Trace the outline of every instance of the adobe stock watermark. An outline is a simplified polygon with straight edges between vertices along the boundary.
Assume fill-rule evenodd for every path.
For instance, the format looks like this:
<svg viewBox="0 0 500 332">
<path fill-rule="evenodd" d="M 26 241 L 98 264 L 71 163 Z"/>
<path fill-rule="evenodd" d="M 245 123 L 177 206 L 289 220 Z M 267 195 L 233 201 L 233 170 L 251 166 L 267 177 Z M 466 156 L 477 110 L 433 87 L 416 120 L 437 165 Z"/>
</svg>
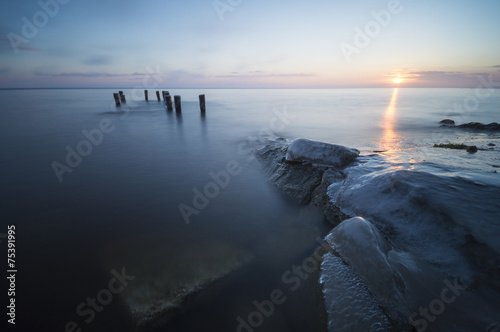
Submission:
<svg viewBox="0 0 500 332">
<path fill-rule="evenodd" d="M 459 296 L 467 289 L 464 285 L 459 284 L 458 280 L 455 278 L 453 285 L 447 278 L 444 282 L 446 287 L 441 290 L 440 297 L 430 301 L 427 307 L 420 307 L 418 312 L 412 313 L 409 320 L 410 324 L 414 326 L 418 332 L 424 332 L 428 327 L 429 323 L 435 322 L 438 316 L 444 313 L 447 305 L 449 305 L 456 301 Z"/>
<path fill-rule="evenodd" d="M 391 23 L 394 15 L 402 13 L 404 8 L 399 0 L 391 0 L 387 5 L 387 9 L 383 9 L 379 11 L 371 11 L 371 15 L 373 19 L 365 24 L 364 29 L 361 29 L 358 25 L 354 29 L 355 33 L 352 44 L 342 42 L 339 46 L 346 60 L 350 64 L 352 61 L 352 56 L 355 54 L 360 54 L 362 50 L 369 46 L 374 38 L 378 37 L 381 33 L 383 28 L 388 27 Z"/>
<path fill-rule="evenodd" d="M 245 142 L 239 144 L 237 148 L 239 154 L 245 157 L 246 161 L 249 162 L 255 161 L 255 153 L 256 149 L 262 145 L 266 144 L 269 139 L 275 137 L 277 133 L 282 131 L 290 124 L 290 120 L 293 120 L 296 116 L 288 113 L 287 107 L 285 105 L 281 111 L 273 108 L 273 112 L 274 116 L 270 120 L 267 127 L 261 129 L 258 133 L 257 140 L 252 141 L 249 139 Z"/>
<path fill-rule="evenodd" d="M 93 152 L 94 148 L 102 144 L 104 138 L 104 134 L 112 133 L 115 129 L 112 120 L 108 118 L 104 118 L 100 122 L 98 127 L 89 131 L 87 129 L 82 130 L 82 134 L 85 138 L 78 142 L 74 148 L 69 145 L 66 146 L 67 155 L 63 163 L 54 160 L 51 165 L 54 172 L 60 184 L 64 181 L 63 176 L 66 173 L 70 173 L 81 164 L 84 158 L 89 156 Z"/>
<path fill-rule="evenodd" d="M 221 192 L 229 186 L 233 177 L 237 176 L 242 173 L 243 168 L 240 162 L 236 160 L 230 160 L 226 165 L 224 169 L 217 172 L 210 171 L 208 175 L 211 180 L 199 189 L 198 186 L 192 189 L 193 194 L 191 205 L 184 203 L 179 203 L 178 208 L 184 222 L 189 225 L 193 216 L 197 216 L 210 205 L 211 201 L 219 196 Z M 266 139 L 275 135 L 275 133 L 280 131 L 290 124 L 290 120 L 296 117 L 288 114 L 285 106 L 282 111 L 273 110 L 274 116 L 270 119 L 268 127 L 261 129 L 258 133 L 258 141 L 264 144 Z M 257 147 L 248 142 L 238 144 L 237 150 L 239 155 L 243 156 L 247 162 L 251 162 L 255 160 L 254 152 Z"/>
<path fill-rule="evenodd" d="M 231 12 L 237 7 L 241 5 L 244 1 L 245 0 L 225 0 L 221 1 L 217 0 L 218 1 L 213 1 L 212 4 L 218 16 L 221 21 L 224 21 L 224 16 L 227 11 Z"/>
<path fill-rule="evenodd" d="M 252 332 L 263 325 L 266 318 L 270 318 L 274 313 L 277 307 L 288 301 L 282 288 L 276 288 L 270 292 L 269 298 L 261 301 L 256 300 L 252 302 L 255 310 L 249 313 L 245 320 L 241 315 L 236 318 L 238 325 L 236 329 L 237 332 Z M 299 289 L 303 281 L 307 280 L 311 274 L 317 271 L 321 263 L 323 254 L 327 252 L 333 253 L 333 250 L 326 241 L 320 238 L 315 239 L 320 245 L 319 249 L 315 251 L 313 255 L 303 260 L 302 264 L 298 266 L 294 265 L 283 273 L 280 280 L 286 285 L 289 291 L 293 292 Z"/>
<path fill-rule="evenodd" d="M 136 106 L 140 102 L 144 101 L 144 89 L 154 89 L 159 88 L 161 84 L 165 82 L 165 76 L 161 73 L 159 65 L 156 65 L 154 69 L 149 65 L 145 67 L 147 74 L 142 81 L 142 85 L 135 86 L 130 92 L 131 96 L 128 98 L 127 103 L 128 106 Z M 111 107 L 116 109 L 114 101 Z"/>
<path fill-rule="evenodd" d="M 90 131 L 86 129 L 82 130 L 82 134 L 85 138 L 81 140 L 73 147 L 69 145 L 66 146 L 66 156 L 63 162 L 55 160 L 50 164 L 60 184 L 64 181 L 63 175 L 67 173 L 71 173 L 82 164 L 84 158 L 90 156 L 95 149 L 102 144 L 105 134 L 109 134 L 115 131 L 116 127 L 111 118 L 105 118 L 100 121 L 98 126 Z M 139 100 L 143 100 L 143 93 L 144 89 L 155 88 L 163 81 L 163 77 L 160 73 L 159 65 L 156 65 L 155 70 L 150 66 L 145 67 L 148 74 L 144 77 L 142 86 L 138 86 L 132 89 L 132 96 L 129 100 L 128 106 L 122 116 L 120 116 L 120 120 L 123 120 L 129 116 L 129 107 L 133 107 Z M 115 112 L 117 108 L 115 102 L 110 102 L 110 109 Z"/>
<path fill-rule="evenodd" d="M 49 22 L 52 19 L 60 12 L 60 5 L 67 5 L 72 0 L 49 0 L 45 1 L 41 0 L 36 3 L 41 9 L 33 14 L 31 20 L 24 16 L 21 19 L 23 24 L 21 30 L 21 35 L 13 32 L 8 32 L 7 37 L 15 53 L 19 53 L 19 45 L 28 45 L 30 40 L 36 37 L 40 29 L 44 28 Z"/>
<path fill-rule="evenodd" d="M 493 74 L 489 74 L 487 77 L 479 76 L 477 78 L 479 83 L 474 90 L 473 94 L 464 98 L 463 103 L 456 103 L 442 116 L 453 118 L 456 123 L 465 123 L 467 118 L 469 118 L 473 113 L 478 111 L 482 102 L 491 97 L 496 92 L 498 87 L 496 84 L 500 85 L 500 82 L 493 82 Z M 440 128 L 436 128 L 432 133 L 432 141 L 435 143 L 442 143 L 442 140 L 446 137 L 446 133 Z"/>
<path fill-rule="evenodd" d="M 478 111 L 481 101 L 491 97 L 491 95 L 495 93 L 496 84 L 500 84 L 500 82 L 493 82 L 493 74 L 489 74 L 487 78 L 480 76 L 478 78 L 479 83 L 474 90 L 474 95 L 469 96 L 465 98 L 461 104 L 455 103 L 452 110 L 450 110 L 450 114 L 459 114 L 460 117 L 468 117 L 473 112 Z"/>
<path fill-rule="evenodd" d="M 76 312 L 83 320 L 88 325 L 94 321 L 96 314 L 102 312 L 108 304 L 109 305 L 113 300 L 113 296 L 122 292 L 128 285 L 129 281 L 133 281 L 136 277 L 127 274 L 124 266 L 121 271 L 121 273 L 113 269 L 110 273 L 114 276 L 109 281 L 107 287 L 97 292 L 96 297 L 87 297 L 85 301 L 77 305 Z M 76 321 L 68 321 L 65 326 L 65 332 L 83 332 Z"/>
</svg>

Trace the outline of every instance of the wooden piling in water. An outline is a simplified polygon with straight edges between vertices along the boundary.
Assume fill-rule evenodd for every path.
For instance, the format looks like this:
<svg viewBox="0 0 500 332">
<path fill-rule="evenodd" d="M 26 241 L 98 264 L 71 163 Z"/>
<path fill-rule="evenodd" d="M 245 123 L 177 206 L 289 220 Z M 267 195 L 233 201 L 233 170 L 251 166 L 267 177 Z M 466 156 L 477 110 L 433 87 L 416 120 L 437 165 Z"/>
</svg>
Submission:
<svg viewBox="0 0 500 332">
<path fill-rule="evenodd" d="M 113 93 L 114 98 L 116 105 L 116 106 L 120 106 L 121 105 L 120 100 L 120 98 L 119 93 Z"/>
<path fill-rule="evenodd" d="M 169 111 L 173 111 L 173 107 L 172 98 L 170 95 L 165 95 L 166 100 L 165 98 L 167 109 Z"/>
<path fill-rule="evenodd" d="M 160 101 L 161 101 L 160 96 L 160 95 L 159 91 L 156 91 L 157 100 Z"/>
<path fill-rule="evenodd" d="M 119 91 L 119 95 L 122 103 L 126 103 L 126 99 L 124 94 L 123 91 Z"/>
<path fill-rule="evenodd" d="M 148 101 L 148 90 L 144 90 L 145 98 L 146 101 Z"/>
<path fill-rule="evenodd" d="M 201 112 L 205 112 L 206 110 L 205 95 L 203 94 L 204 95 L 199 95 L 200 108 Z"/>
<path fill-rule="evenodd" d="M 176 95 L 174 96 L 175 108 L 176 112 L 180 112 L 182 111 L 181 102 L 181 97 L 180 95 Z"/>
</svg>

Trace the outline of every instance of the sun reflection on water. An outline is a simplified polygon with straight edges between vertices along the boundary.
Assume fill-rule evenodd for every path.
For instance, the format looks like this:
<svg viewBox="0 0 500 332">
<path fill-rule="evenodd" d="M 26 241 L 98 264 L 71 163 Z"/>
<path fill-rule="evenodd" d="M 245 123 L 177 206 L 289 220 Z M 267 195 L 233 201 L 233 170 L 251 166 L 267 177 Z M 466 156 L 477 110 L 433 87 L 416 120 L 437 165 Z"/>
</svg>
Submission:
<svg viewBox="0 0 500 332">
<path fill-rule="evenodd" d="M 383 151 L 385 156 L 389 162 L 393 164 L 392 169 L 413 169 L 412 163 L 408 164 L 406 163 L 408 156 L 405 151 L 404 142 L 404 138 L 396 131 L 397 115 L 396 117 L 398 93 L 399 89 L 395 87 L 390 102 L 384 114 L 382 125 L 383 131 L 382 135 L 378 141 L 378 145 L 381 151 Z"/>
<path fill-rule="evenodd" d="M 391 99 L 388 107 L 385 112 L 382 126 L 384 130 L 381 138 L 379 142 L 380 147 L 384 150 L 392 150 L 398 148 L 400 139 L 398 135 L 395 131 L 396 115 L 396 108 L 398 93 L 398 88 L 395 88 Z"/>
</svg>

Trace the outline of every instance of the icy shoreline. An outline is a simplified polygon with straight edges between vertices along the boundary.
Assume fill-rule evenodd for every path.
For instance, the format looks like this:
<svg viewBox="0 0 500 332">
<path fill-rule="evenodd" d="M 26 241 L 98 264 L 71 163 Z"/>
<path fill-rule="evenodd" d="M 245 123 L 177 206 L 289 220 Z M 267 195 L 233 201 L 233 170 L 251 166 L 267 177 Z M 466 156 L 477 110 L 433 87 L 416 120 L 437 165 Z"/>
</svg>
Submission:
<svg viewBox="0 0 500 332">
<path fill-rule="evenodd" d="M 460 177 L 440 176 L 424 172 L 392 168 L 377 155 L 358 157 L 357 150 L 329 144 L 300 139 L 293 142 L 278 138 L 256 152 L 269 177 L 269 181 L 297 202 L 318 206 L 323 210 L 327 219 L 336 226 L 325 239 L 338 255 L 328 253 L 323 256 L 321 276 L 331 331 L 347 328 L 373 331 L 384 330 L 411 331 L 413 327 L 431 331 L 449 328 L 449 324 L 461 323 L 474 329 L 465 327 L 459 331 L 486 330 L 499 322 L 495 312 L 500 312 L 500 267 L 498 239 L 500 235 L 500 217 L 496 202 L 500 201 L 500 188 L 477 183 Z M 437 323 L 422 315 L 421 306 L 439 297 L 439 290 L 453 281 L 465 289 L 441 314 Z M 368 320 L 354 318 L 359 310 L 367 312 Z M 353 304 L 340 310 L 339 301 Z M 346 287 L 339 289 L 337 283 L 344 283 Z M 456 314 L 466 309 L 467 314 Z"/>
</svg>

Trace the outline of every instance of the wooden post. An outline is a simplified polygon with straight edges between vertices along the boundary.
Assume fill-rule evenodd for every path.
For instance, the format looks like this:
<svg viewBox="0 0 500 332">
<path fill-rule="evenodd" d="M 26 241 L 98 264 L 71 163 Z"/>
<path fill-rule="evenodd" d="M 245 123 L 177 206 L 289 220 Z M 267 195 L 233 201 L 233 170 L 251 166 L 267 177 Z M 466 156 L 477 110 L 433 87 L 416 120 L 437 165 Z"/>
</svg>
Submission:
<svg viewBox="0 0 500 332">
<path fill-rule="evenodd" d="M 120 100 L 119 93 L 113 93 L 114 98 L 116 105 L 116 106 L 120 106 L 121 105 Z"/>
<path fill-rule="evenodd" d="M 148 90 L 144 90 L 145 98 L 146 101 L 148 101 Z"/>
<path fill-rule="evenodd" d="M 168 111 L 173 111 L 173 107 L 172 98 L 170 95 L 165 95 L 167 108 Z"/>
<path fill-rule="evenodd" d="M 181 96 L 179 95 L 175 95 L 174 98 L 176 112 L 180 112 L 182 111 L 181 102 Z"/>
<path fill-rule="evenodd" d="M 159 91 L 156 91 L 157 100 L 160 101 L 161 101 L 160 96 L 160 95 Z"/>
<path fill-rule="evenodd" d="M 126 103 L 126 99 L 124 94 L 123 91 L 119 91 L 119 95 L 122 103 Z"/>
<path fill-rule="evenodd" d="M 203 94 L 204 95 L 199 95 L 200 108 L 201 112 L 205 112 L 206 110 L 205 95 Z"/>
</svg>

